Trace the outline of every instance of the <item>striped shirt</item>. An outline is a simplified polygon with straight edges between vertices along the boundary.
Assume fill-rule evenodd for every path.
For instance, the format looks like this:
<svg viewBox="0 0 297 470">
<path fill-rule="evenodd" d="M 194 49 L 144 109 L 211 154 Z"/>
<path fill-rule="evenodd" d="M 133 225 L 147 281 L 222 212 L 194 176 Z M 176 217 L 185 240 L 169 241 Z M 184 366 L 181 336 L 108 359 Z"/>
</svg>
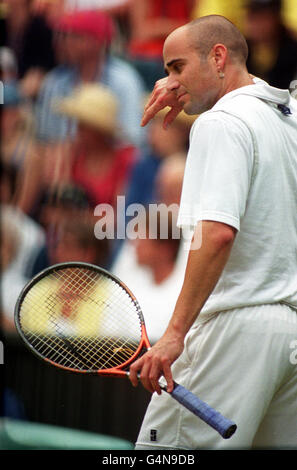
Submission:
<svg viewBox="0 0 297 470">
<path fill-rule="evenodd" d="M 143 109 L 144 86 L 141 78 L 131 65 L 116 57 L 109 57 L 106 61 L 102 73 L 98 78 L 98 82 L 107 87 L 114 93 L 119 102 L 119 122 L 122 128 L 124 134 L 130 142 L 137 146 L 142 146 L 145 141 L 145 132 L 140 126 Z M 60 65 L 47 74 L 37 100 L 36 105 L 36 137 L 39 141 L 48 142 L 62 140 L 75 134 L 76 126 L 76 122 L 64 116 L 56 114 L 52 109 L 52 105 L 59 99 L 71 94 L 74 88 L 79 82 L 78 72 L 75 68 L 64 65 Z"/>
</svg>

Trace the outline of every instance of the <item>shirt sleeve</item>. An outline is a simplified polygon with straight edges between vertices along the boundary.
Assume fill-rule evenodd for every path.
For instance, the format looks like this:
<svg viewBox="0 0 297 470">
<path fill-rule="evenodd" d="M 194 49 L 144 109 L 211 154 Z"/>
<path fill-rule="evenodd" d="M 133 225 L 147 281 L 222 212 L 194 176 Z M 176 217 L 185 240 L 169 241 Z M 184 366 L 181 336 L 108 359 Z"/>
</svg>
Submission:
<svg viewBox="0 0 297 470">
<path fill-rule="evenodd" d="M 36 126 L 35 135 L 37 140 L 45 143 L 65 139 L 74 135 L 76 128 L 75 120 L 69 118 L 55 112 L 52 107 L 55 102 L 71 93 L 74 85 L 73 84 L 68 72 L 64 75 L 62 67 L 60 73 L 58 69 L 48 73 L 44 81 L 36 101 L 35 110 L 35 118 Z"/>
<path fill-rule="evenodd" d="M 252 175 L 254 155 L 252 137 L 248 128 L 240 119 L 219 111 L 198 118 L 192 130 L 190 142 L 190 147 L 185 171 L 178 223 L 179 227 L 188 226 L 194 227 L 200 220 L 210 220 L 225 223 L 240 231 L 240 222 L 245 212 Z"/>
</svg>

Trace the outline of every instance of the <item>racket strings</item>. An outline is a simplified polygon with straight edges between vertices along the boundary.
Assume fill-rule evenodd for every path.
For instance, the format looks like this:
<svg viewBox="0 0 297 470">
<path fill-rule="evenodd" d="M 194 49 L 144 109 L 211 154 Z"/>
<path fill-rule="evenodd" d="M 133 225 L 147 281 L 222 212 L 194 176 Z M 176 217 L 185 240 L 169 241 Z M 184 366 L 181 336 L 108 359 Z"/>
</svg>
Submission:
<svg viewBox="0 0 297 470">
<path fill-rule="evenodd" d="M 118 367 L 129 360 L 137 351 L 141 337 L 141 320 L 138 314 L 138 306 L 123 287 L 111 278 L 89 269 L 75 268 L 68 267 L 54 272 L 34 284 L 23 300 L 19 314 L 19 320 L 23 333 L 31 345 L 44 357 L 64 367 L 68 367 L 78 370 L 97 370 Z"/>
<path fill-rule="evenodd" d="M 64 336 L 40 337 L 40 335 L 35 335 L 29 334 L 28 339 L 41 354 L 49 359 L 66 367 L 71 367 L 85 369 L 102 369 L 116 367 L 130 358 L 134 353 L 137 348 L 138 344 L 129 340 L 124 337 L 116 338 L 116 339 L 105 336 L 95 340 L 91 338 L 84 339 L 73 336 L 68 338 Z"/>
</svg>

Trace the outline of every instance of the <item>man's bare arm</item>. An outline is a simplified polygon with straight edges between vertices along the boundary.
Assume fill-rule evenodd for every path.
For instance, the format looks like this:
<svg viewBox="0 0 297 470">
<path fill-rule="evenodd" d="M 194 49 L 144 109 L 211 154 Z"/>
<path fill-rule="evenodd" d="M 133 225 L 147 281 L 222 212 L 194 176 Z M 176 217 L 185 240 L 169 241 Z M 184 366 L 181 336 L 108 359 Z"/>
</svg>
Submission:
<svg viewBox="0 0 297 470">
<path fill-rule="evenodd" d="M 191 250 L 189 255 L 184 282 L 171 319 L 163 336 L 150 350 L 130 367 L 130 380 L 135 387 L 138 382 L 137 373 L 140 373 L 140 378 L 144 387 L 151 392 L 157 391 L 160 395 L 161 391 L 158 381 L 160 377 L 164 376 L 167 382 L 167 389 L 170 393 L 173 389 L 173 380 L 171 370 L 171 365 L 179 356 L 183 349 L 185 336 L 199 314 L 202 308 L 218 281 L 229 257 L 237 231 L 228 225 L 204 220 L 202 224 L 202 244 L 199 250 Z"/>
</svg>

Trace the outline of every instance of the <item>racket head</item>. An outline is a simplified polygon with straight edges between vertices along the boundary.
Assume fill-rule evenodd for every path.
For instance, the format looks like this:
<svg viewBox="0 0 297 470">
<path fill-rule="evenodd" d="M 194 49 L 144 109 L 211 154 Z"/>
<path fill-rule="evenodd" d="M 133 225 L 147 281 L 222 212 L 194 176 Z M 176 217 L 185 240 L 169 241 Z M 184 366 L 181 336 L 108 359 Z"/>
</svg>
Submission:
<svg viewBox="0 0 297 470">
<path fill-rule="evenodd" d="M 37 357 L 57 367 L 74 372 L 113 375 L 123 375 L 131 363 L 146 349 L 150 346 L 141 309 L 136 298 L 127 286 L 115 276 L 103 268 L 88 263 L 78 262 L 67 262 L 53 265 L 45 269 L 32 278 L 23 289 L 16 303 L 14 319 L 17 331 L 25 344 Z"/>
</svg>

